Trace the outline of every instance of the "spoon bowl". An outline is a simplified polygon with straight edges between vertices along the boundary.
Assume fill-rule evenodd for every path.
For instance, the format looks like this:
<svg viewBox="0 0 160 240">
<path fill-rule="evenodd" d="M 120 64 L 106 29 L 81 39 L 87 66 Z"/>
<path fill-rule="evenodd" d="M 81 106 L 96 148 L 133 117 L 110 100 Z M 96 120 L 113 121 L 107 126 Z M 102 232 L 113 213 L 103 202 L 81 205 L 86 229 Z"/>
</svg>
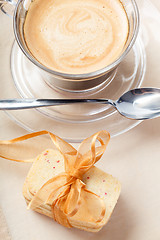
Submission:
<svg viewBox="0 0 160 240">
<path fill-rule="evenodd" d="M 130 91 L 127 92 L 123 95 L 115 102 L 115 106 L 119 112 L 120 113 L 124 116 L 128 118 L 133 119 L 141 120 L 154 118 L 160 116 L 160 89 L 154 88 L 140 88 L 138 89 L 134 89 Z"/>
</svg>

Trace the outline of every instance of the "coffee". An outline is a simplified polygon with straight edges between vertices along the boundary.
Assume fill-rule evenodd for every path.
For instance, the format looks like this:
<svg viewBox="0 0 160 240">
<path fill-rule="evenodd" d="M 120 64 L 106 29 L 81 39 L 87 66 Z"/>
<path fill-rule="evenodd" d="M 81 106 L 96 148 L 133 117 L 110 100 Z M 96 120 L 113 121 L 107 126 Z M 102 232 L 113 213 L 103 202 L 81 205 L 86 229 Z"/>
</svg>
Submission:
<svg viewBox="0 0 160 240">
<path fill-rule="evenodd" d="M 128 36 L 129 29 L 127 16 L 122 4 L 119 0 L 34 0 L 30 5 L 24 25 L 24 34 L 26 43 L 32 55 L 43 65 L 53 70 L 60 72 L 72 74 L 80 74 L 92 72 L 103 68 L 110 64 L 119 57 L 122 52 Z"/>
</svg>

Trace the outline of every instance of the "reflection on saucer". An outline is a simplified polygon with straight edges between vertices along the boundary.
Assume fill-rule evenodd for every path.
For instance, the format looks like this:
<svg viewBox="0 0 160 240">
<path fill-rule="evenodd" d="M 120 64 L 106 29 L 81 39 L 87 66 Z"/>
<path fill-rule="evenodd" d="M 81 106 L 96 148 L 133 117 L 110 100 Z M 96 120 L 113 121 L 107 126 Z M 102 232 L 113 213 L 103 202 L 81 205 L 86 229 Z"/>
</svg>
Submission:
<svg viewBox="0 0 160 240">
<path fill-rule="evenodd" d="M 76 93 L 64 91 L 50 86 L 46 83 L 40 74 L 39 70 L 26 58 L 18 47 L 16 43 L 14 43 L 11 54 L 11 68 L 13 80 L 15 84 L 16 89 L 22 98 L 107 98 L 115 100 L 119 98 L 122 94 L 130 89 L 136 88 L 140 86 L 144 77 L 146 64 L 145 53 L 143 43 L 139 36 L 133 48 L 117 69 L 113 74 L 109 82 L 101 84 L 100 86 L 92 90 L 81 93 Z M 71 141 L 79 141 L 85 138 L 92 133 L 102 129 L 106 129 L 110 132 L 111 136 L 117 135 L 137 125 L 140 122 L 126 119 L 120 115 L 110 105 L 88 104 L 75 104 L 77 105 L 59 106 L 34 110 L 13 111 L 7 113 L 11 118 L 26 129 L 30 131 L 36 131 L 42 129 L 51 131 L 65 139 Z"/>
</svg>

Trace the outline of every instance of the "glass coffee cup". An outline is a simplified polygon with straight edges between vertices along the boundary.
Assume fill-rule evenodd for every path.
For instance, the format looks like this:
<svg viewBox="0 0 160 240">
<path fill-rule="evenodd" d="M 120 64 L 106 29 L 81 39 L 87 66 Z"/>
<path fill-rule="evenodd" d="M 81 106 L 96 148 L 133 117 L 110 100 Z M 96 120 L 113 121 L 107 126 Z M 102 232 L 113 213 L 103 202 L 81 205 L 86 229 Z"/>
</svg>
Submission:
<svg viewBox="0 0 160 240">
<path fill-rule="evenodd" d="M 115 71 L 118 66 L 128 53 L 132 47 L 136 39 L 138 33 L 139 25 L 139 15 L 137 5 L 135 0 L 123 0 L 121 1 L 123 5 L 126 12 L 129 24 L 129 28 L 128 37 L 122 52 L 120 56 L 113 62 L 109 65 L 103 68 L 93 72 L 81 74 L 69 74 L 51 70 L 40 63 L 36 59 L 30 52 L 25 41 L 23 28 L 25 20 L 26 15 L 31 1 L 25 0 L 19 0 L 17 4 L 13 1 L 13 2 L 8 0 L 4 2 L 1 0 L 0 5 L 2 11 L 9 14 L 9 9 L 7 4 L 15 6 L 13 18 L 13 25 L 15 37 L 18 44 L 24 55 L 28 58 L 35 68 L 37 68 L 45 81 L 50 85 L 57 88 L 67 91 L 75 92 L 79 92 L 88 91 L 99 87 L 100 85 L 109 83 Z"/>
</svg>

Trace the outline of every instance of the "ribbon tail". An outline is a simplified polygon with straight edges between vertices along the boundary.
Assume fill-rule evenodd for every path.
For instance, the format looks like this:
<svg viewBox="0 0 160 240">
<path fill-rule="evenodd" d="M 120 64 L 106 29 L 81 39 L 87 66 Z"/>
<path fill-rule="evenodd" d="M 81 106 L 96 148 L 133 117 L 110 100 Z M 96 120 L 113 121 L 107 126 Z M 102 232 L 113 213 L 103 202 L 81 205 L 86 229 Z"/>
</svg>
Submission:
<svg viewBox="0 0 160 240">
<path fill-rule="evenodd" d="M 99 223 L 104 220 L 103 219 L 105 215 L 106 209 L 105 204 L 102 198 L 96 194 L 90 191 L 85 188 L 83 193 L 84 193 L 85 196 L 84 197 L 86 200 L 86 204 L 89 212 L 91 213 L 93 223 L 94 222 Z"/>
<path fill-rule="evenodd" d="M 55 220 L 56 221 L 60 224 L 68 228 L 71 228 L 72 226 L 69 222 L 69 221 L 66 214 L 64 212 L 62 208 L 62 207 L 64 204 L 66 200 L 66 196 L 62 198 L 57 200 L 57 201 L 52 204 L 52 210 L 53 216 Z"/>
<path fill-rule="evenodd" d="M 79 208 L 77 213 L 78 217 L 79 218 L 80 218 L 82 222 L 91 223 L 100 223 L 102 222 L 105 215 L 106 208 L 103 199 L 102 199 L 97 195 L 92 192 L 88 191 L 86 188 L 82 188 L 81 193 L 81 204 Z"/>
<path fill-rule="evenodd" d="M 69 166 L 70 163 L 66 157 L 67 154 L 72 155 L 72 154 L 76 155 L 77 151 L 77 150 L 68 143 L 63 140 L 57 136 L 50 132 L 44 130 L 44 131 L 35 132 L 33 133 L 27 134 L 23 136 L 9 140 L 6 140 L 0 141 L 0 157 L 1 157 L 8 160 L 20 162 L 34 162 L 34 157 L 38 156 L 37 155 L 37 150 L 39 151 L 41 147 L 41 152 L 43 149 L 43 142 L 42 140 L 42 144 L 37 144 L 37 146 L 35 142 L 35 145 L 34 150 L 32 144 L 28 146 L 27 145 L 26 143 L 22 143 L 22 141 L 23 142 L 30 139 L 45 135 L 49 135 L 51 142 L 55 145 L 56 149 L 60 151 L 66 159 L 65 160 Z M 29 156 L 28 158 L 30 159 L 23 159 L 24 156 L 28 156 L 28 152 L 29 154 L 31 149 L 31 157 Z M 17 143 L 20 143 L 22 144 L 21 145 L 17 145 Z M 16 156 L 16 158 L 13 157 Z"/>
<path fill-rule="evenodd" d="M 60 206 L 64 214 L 68 217 L 73 217 L 77 214 L 81 217 L 82 221 L 87 222 L 95 223 L 99 223 L 104 220 L 102 219 L 104 218 L 106 209 L 104 201 L 99 196 L 85 188 L 85 185 L 81 180 L 77 179 L 72 185 L 70 191 L 63 202 L 64 203 Z"/>
</svg>

